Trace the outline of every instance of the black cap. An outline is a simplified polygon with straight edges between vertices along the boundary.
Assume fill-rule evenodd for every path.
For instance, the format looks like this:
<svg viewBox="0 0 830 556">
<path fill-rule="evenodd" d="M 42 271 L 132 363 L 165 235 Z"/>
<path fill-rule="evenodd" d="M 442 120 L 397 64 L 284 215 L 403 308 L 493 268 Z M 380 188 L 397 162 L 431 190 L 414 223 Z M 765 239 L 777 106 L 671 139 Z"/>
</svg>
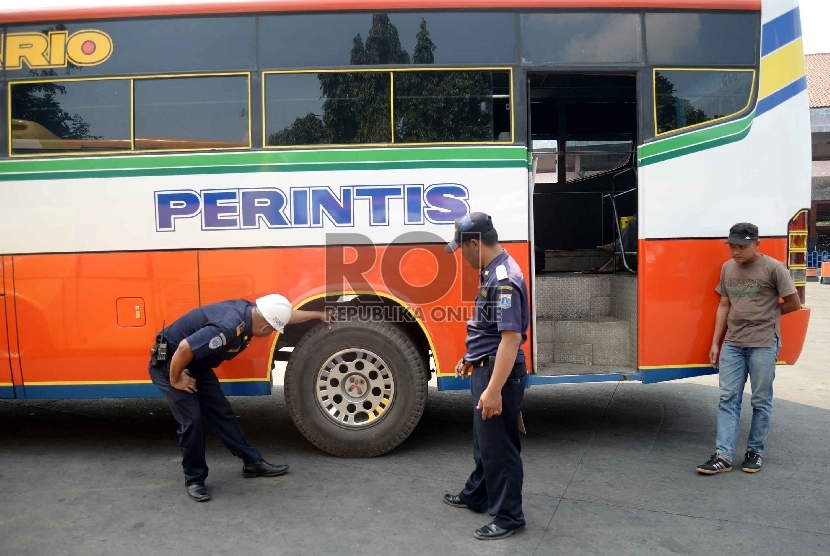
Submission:
<svg viewBox="0 0 830 556">
<path fill-rule="evenodd" d="M 731 226 L 726 243 L 744 246 L 754 241 L 759 239 L 759 234 L 758 227 L 750 223 L 739 223 Z"/>
<path fill-rule="evenodd" d="M 466 236 L 469 234 L 483 234 L 494 229 L 491 217 L 483 212 L 474 212 L 455 220 L 455 228 L 454 237 L 452 241 L 446 245 L 445 249 L 447 253 L 452 253 L 458 249 L 462 242 L 462 235 Z"/>
</svg>

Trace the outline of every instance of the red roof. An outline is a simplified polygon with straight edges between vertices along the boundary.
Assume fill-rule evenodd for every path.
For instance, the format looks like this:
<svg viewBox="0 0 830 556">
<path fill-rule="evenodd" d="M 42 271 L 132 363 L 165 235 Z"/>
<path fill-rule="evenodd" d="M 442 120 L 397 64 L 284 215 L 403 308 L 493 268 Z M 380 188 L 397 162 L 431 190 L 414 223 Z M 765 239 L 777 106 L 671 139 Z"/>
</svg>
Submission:
<svg viewBox="0 0 830 556">
<path fill-rule="evenodd" d="M 817 108 L 830 107 L 830 53 L 824 53 L 822 54 L 811 54 L 805 56 L 808 87 L 809 102 L 810 108 Z"/>
</svg>

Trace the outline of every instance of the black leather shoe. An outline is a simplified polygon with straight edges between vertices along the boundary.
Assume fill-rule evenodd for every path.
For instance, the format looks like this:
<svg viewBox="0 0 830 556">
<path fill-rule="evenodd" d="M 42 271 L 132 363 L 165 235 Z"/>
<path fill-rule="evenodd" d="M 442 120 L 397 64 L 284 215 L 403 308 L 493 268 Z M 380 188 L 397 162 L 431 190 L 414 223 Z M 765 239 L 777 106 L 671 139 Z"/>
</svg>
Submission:
<svg viewBox="0 0 830 556">
<path fill-rule="evenodd" d="M 514 529 L 505 529 L 497 525 L 493 521 L 485 526 L 474 531 L 474 537 L 480 540 L 495 540 L 505 538 L 514 534 L 523 528 L 521 527 Z"/>
<path fill-rule="evenodd" d="M 447 504 L 453 507 L 460 508 L 469 508 L 469 506 L 463 502 L 459 496 L 446 493 L 443 497 L 443 501 Z"/>
<path fill-rule="evenodd" d="M 261 476 L 266 477 L 273 477 L 282 475 L 288 472 L 289 466 L 287 465 L 274 465 L 269 463 L 263 459 L 256 463 L 250 462 L 245 462 L 243 466 L 243 476 L 246 478 L 252 478 Z"/>
<path fill-rule="evenodd" d="M 187 493 L 191 499 L 198 502 L 209 501 L 211 498 L 204 483 L 200 482 L 198 483 L 194 483 L 186 486 Z"/>
</svg>

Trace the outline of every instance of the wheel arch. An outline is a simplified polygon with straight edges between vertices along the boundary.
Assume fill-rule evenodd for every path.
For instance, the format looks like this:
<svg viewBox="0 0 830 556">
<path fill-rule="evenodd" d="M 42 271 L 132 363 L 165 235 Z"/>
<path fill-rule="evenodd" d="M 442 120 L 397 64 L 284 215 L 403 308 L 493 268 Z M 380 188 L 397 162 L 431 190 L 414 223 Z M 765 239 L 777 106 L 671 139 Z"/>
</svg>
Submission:
<svg viewBox="0 0 830 556">
<path fill-rule="evenodd" d="M 390 322 L 404 332 L 416 345 L 424 360 L 427 379 L 431 378 L 431 373 L 439 373 L 439 365 L 432 337 L 418 310 L 399 298 L 389 293 L 374 291 L 358 291 L 340 290 L 310 295 L 293 304 L 293 310 L 323 310 L 325 306 L 337 305 L 342 306 L 366 304 L 388 308 L 402 308 L 414 317 L 410 322 Z M 315 321 L 289 326 L 283 334 L 276 333 L 271 345 L 269 361 L 269 377 L 276 361 L 287 361 L 291 354 L 279 351 L 286 347 L 293 347 L 314 327 L 319 323 Z M 430 354 L 432 354 L 434 369 L 429 366 Z"/>
</svg>

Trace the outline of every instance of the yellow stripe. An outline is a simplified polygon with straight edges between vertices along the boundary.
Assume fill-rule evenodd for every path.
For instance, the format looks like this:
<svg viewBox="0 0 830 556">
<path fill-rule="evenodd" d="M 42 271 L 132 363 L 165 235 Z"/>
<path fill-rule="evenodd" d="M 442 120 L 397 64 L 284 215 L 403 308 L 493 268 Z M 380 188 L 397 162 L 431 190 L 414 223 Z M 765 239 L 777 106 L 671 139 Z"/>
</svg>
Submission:
<svg viewBox="0 0 830 556">
<path fill-rule="evenodd" d="M 803 77 L 806 73 L 802 39 L 800 38 L 795 41 L 764 57 L 761 61 L 759 99 L 764 98 Z"/>
<path fill-rule="evenodd" d="M 691 368 L 707 367 L 712 365 L 709 363 L 703 363 L 699 364 L 695 364 L 673 365 L 651 366 L 639 366 L 638 368 L 642 370 L 672 369 Z"/>
<path fill-rule="evenodd" d="M 0 382 L 0 387 L 11 387 L 15 385 L 12 383 L 4 383 Z"/>
</svg>

